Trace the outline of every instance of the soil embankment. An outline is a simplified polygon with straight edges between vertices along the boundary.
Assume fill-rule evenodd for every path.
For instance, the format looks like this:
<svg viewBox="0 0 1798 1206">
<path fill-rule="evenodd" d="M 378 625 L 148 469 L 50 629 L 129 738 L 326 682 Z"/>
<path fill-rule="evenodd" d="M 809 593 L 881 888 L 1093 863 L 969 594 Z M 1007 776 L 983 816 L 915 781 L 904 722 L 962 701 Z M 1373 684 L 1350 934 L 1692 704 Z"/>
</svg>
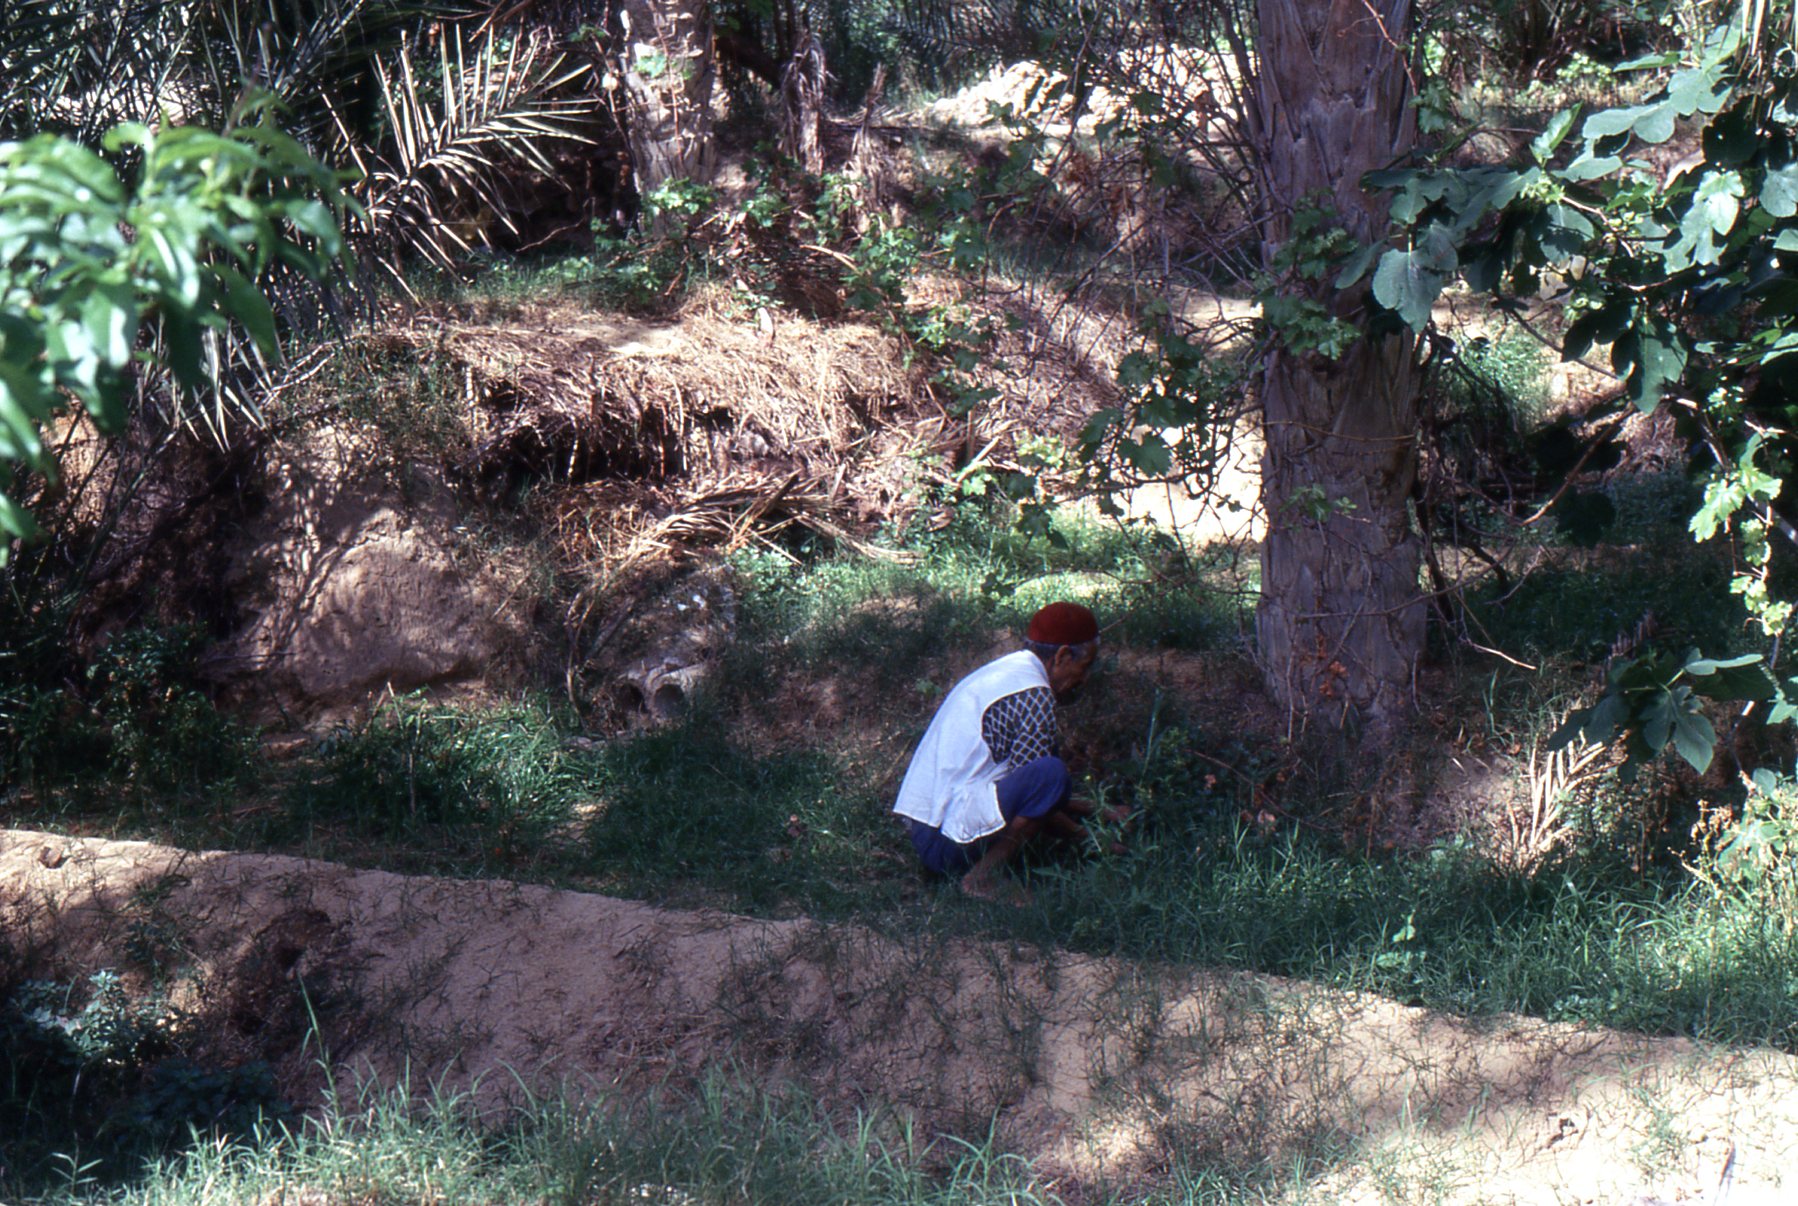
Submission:
<svg viewBox="0 0 1798 1206">
<path fill-rule="evenodd" d="M 1711 1051 L 1681 1040 L 1649 1039 L 1510 1018 L 1473 1022 L 1255 975 L 1178 971 L 949 936 L 689 912 L 515 883 L 411 877 L 280 856 L 185 852 L 144 843 L 88 840 L 0 830 L 0 909 L 11 948 L 40 974 L 72 976 L 106 966 L 162 981 L 216 1060 L 267 1058 L 300 1101 L 316 1090 L 320 1046 L 339 1069 L 422 1082 L 438 1073 L 497 1109 L 516 1085 L 562 1080 L 622 1091 L 686 1083 L 721 1061 L 801 1085 L 835 1107 L 892 1102 L 931 1128 L 981 1127 L 994 1116 L 1007 1144 L 1075 1177 L 1153 1175 L 1177 1152 L 1255 1163 L 1288 1160 L 1323 1137 L 1353 1141 L 1356 1156 L 1335 1173 L 1334 1200 L 1391 1200 L 1392 1179 L 1449 1189 L 1447 1201 L 1622 1202 L 1648 1191 L 1674 1201 L 1713 1185 L 1732 1146 L 1743 1200 L 1770 1201 L 1798 1143 L 1798 1061 L 1775 1053 Z"/>
</svg>

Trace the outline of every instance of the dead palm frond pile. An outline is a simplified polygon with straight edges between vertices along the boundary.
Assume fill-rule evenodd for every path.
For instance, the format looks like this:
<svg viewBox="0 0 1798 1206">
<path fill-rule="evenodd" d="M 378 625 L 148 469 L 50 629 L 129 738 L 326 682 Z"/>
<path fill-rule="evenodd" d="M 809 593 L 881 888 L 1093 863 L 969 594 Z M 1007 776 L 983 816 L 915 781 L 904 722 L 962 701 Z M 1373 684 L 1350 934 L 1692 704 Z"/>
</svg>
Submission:
<svg viewBox="0 0 1798 1206">
<path fill-rule="evenodd" d="M 792 314 L 757 323 L 695 307 L 675 322 L 632 321 L 571 306 L 539 305 L 525 307 L 502 321 L 415 321 L 408 337 L 447 355 L 460 373 L 473 436 L 472 473 L 489 481 L 520 474 L 557 481 L 550 506 L 568 560 L 613 578 L 651 558 L 768 541 L 773 531 L 797 523 L 844 546 L 872 551 L 851 529 L 898 515 L 917 486 L 915 467 L 965 443 L 966 434 L 931 401 L 925 369 L 907 365 L 903 343 L 874 326 L 854 323 L 821 324 Z"/>
</svg>

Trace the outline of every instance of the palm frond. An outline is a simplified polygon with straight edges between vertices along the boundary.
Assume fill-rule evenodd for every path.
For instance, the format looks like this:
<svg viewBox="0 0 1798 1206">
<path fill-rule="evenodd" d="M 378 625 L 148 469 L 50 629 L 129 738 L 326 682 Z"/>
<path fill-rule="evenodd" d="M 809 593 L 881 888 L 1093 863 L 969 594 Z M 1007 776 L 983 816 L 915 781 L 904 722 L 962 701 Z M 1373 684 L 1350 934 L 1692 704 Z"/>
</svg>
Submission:
<svg viewBox="0 0 1798 1206">
<path fill-rule="evenodd" d="M 436 79 L 421 79 L 404 47 L 395 66 L 377 65 L 377 79 L 392 142 L 384 155 L 372 155 L 356 144 L 347 122 L 338 117 L 339 148 L 364 171 L 363 195 L 370 231 L 386 249 L 411 251 L 447 269 L 485 238 L 474 227 L 491 220 L 512 231 L 512 206 L 501 188 L 506 171 L 521 169 L 546 175 L 553 171 L 541 144 L 550 139 L 589 141 L 579 128 L 596 113 L 596 102 L 586 95 L 566 95 L 565 88 L 590 70 L 586 65 L 570 67 L 562 56 L 548 53 L 538 39 L 521 37 L 502 47 L 495 29 L 471 40 L 452 26 L 441 33 Z M 383 266 L 398 280 L 398 267 L 391 254 L 383 256 Z M 457 220 L 472 223 L 468 234 L 456 228 Z"/>
<path fill-rule="evenodd" d="M 197 6 L 172 3 L 168 0 L 15 0 L 0 27 L 0 133 L 16 136 L 49 130 L 92 143 L 105 130 L 122 121 L 150 121 L 162 110 L 185 113 L 192 99 L 182 60 L 196 43 Z"/>
</svg>

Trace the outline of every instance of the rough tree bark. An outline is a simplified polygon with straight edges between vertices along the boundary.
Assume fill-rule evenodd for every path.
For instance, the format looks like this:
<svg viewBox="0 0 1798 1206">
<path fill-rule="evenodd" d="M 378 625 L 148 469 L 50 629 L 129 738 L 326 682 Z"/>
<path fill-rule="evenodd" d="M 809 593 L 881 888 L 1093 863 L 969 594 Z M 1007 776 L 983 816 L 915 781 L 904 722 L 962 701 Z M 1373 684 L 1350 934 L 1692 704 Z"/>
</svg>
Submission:
<svg viewBox="0 0 1798 1206">
<path fill-rule="evenodd" d="M 1418 381 L 1415 339 L 1405 332 L 1361 337 L 1337 360 L 1294 350 L 1276 338 L 1266 360 L 1261 390 L 1264 421 L 1263 499 L 1267 515 L 1257 629 L 1265 673 L 1275 695 L 1298 717 L 1379 741 L 1392 734 L 1411 708 L 1415 670 L 1424 644 L 1425 604 L 1419 589 L 1420 547 L 1407 506 L 1417 469 Z M 1405 52 L 1411 14 L 1410 0 L 1259 0 L 1260 69 L 1253 112 L 1264 206 L 1263 259 L 1270 272 L 1292 233 L 1292 215 L 1303 206 L 1318 206 L 1363 244 L 1382 240 L 1386 226 L 1386 200 L 1362 189 L 1363 174 L 1404 160 L 1415 136 Z M 1314 282 L 1289 275 L 1284 291 L 1311 298 L 1356 326 L 1366 327 L 1366 287 L 1339 293 L 1331 272 Z"/>
<path fill-rule="evenodd" d="M 617 71 L 625 92 L 627 134 L 631 149 L 633 174 L 639 197 L 648 194 L 669 180 L 684 178 L 705 184 L 713 177 L 715 161 L 712 133 L 712 100 L 715 72 L 709 0 L 623 0 L 618 9 L 619 30 Z M 663 233 L 653 216 L 649 221 L 650 233 Z"/>
</svg>

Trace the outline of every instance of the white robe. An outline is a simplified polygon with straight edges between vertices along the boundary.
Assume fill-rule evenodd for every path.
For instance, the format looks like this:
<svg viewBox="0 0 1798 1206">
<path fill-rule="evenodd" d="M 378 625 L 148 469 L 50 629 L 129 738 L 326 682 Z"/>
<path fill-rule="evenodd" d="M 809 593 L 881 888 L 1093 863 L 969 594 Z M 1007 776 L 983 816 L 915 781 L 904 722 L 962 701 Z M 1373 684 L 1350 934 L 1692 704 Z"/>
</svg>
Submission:
<svg viewBox="0 0 1798 1206">
<path fill-rule="evenodd" d="M 900 789 L 893 812 L 940 830 L 948 839 L 963 845 L 1003 828 L 1005 821 L 997 801 L 996 784 L 1008 768 L 996 762 L 982 735 L 982 719 L 990 705 L 1015 693 L 1051 685 L 1043 662 L 1030 651 L 1019 651 L 992 661 L 958 682 L 941 703 L 913 756 Z"/>
</svg>

